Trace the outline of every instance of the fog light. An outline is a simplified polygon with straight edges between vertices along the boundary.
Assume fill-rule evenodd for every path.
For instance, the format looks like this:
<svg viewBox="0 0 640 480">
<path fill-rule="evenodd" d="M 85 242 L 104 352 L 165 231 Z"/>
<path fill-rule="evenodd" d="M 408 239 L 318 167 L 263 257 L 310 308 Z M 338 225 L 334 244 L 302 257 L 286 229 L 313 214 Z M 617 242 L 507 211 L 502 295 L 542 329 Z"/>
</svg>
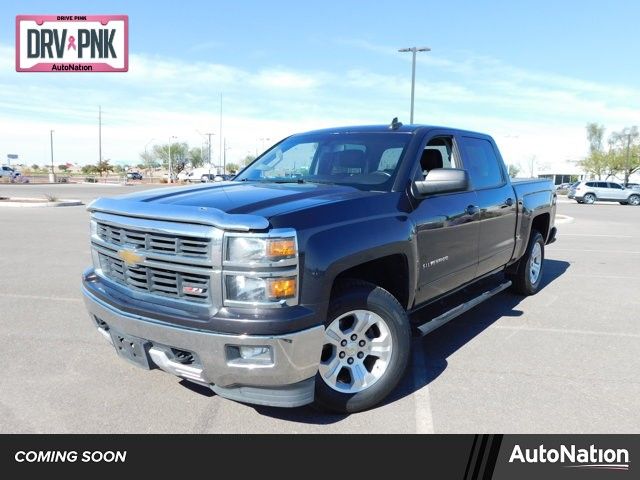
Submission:
<svg viewBox="0 0 640 480">
<path fill-rule="evenodd" d="M 250 368 L 259 367 L 271 367 L 274 363 L 272 350 L 270 346 L 260 345 L 226 345 L 226 355 L 228 364 L 231 366 Z"/>
<path fill-rule="evenodd" d="M 271 348 L 268 346 L 240 346 L 239 352 L 241 358 L 245 360 L 260 361 L 262 362 L 267 361 L 271 362 Z"/>
</svg>

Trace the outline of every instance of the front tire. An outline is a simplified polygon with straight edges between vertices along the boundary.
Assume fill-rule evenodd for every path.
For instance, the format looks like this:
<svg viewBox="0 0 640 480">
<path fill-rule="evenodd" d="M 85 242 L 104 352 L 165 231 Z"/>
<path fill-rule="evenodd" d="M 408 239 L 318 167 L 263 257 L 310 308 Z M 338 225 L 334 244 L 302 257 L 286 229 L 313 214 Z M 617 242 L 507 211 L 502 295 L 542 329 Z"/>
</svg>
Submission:
<svg viewBox="0 0 640 480">
<path fill-rule="evenodd" d="M 508 277 L 513 281 L 512 289 L 517 293 L 524 295 L 532 295 L 538 292 L 540 286 L 543 272 L 544 254 L 544 239 L 538 231 L 533 231 L 530 238 L 525 254 L 519 261 L 517 270 L 515 274 Z"/>
<path fill-rule="evenodd" d="M 393 295 L 382 288 L 364 281 L 349 280 L 341 283 L 337 286 L 329 307 L 320 366 L 315 381 L 315 403 L 320 409 L 341 413 L 353 413 L 371 408 L 380 403 L 395 388 L 405 372 L 410 357 L 411 339 L 410 323 L 406 312 Z"/>
</svg>

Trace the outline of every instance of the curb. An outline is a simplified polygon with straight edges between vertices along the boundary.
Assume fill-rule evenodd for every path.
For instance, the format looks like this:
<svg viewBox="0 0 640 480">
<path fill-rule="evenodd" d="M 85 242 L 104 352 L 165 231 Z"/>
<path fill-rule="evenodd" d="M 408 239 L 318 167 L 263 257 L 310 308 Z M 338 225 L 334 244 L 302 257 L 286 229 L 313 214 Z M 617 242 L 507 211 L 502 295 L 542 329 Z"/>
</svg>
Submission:
<svg viewBox="0 0 640 480">
<path fill-rule="evenodd" d="M 55 207 L 76 206 L 83 205 L 82 201 L 73 199 L 65 199 L 57 201 L 41 201 L 35 202 L 32 200 L 43 200 L 39 198 L 13 197 L 9 197 L 9 201 L 0 201 L 0 207 L 18 208 L 45 207 Z M 26 201 L 19 201 L 24 200 Z"/>
</svg>

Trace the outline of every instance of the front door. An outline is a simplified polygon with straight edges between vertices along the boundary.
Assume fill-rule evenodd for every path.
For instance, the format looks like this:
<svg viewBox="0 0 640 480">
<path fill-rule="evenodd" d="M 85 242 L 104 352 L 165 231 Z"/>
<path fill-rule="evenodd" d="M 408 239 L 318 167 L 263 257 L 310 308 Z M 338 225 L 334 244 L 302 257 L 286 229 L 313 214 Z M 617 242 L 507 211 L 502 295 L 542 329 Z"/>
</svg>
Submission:
<svg viewBox="0 0 640 480">
<path fill-rule="evenodd" d="M 476 193 L 471 189 L 464 192 L 434 195 L 418 200 L 411 217 L 416 226 L 416 234 L 418 253 L 418 286 L 416 294 L 416 305 L 423 303 L 450 291 L 470 281 L 475 277 L 478 257 L 479 218 Z M 457 149 L 453 136 L 435 134 L 430 137 L 421 153 L 421 158 L 417 160 L 415 180 L 422 180 L 429 171 L 435 168 L 461 168 Z"/>
<path fill-rule="evenodd" d="M 628 194 L 626 190 L 619 184 L 610 182 L 608 185 L 608 195 L 609 199 L 619 201 L 626 201 Z"/>
</svg>

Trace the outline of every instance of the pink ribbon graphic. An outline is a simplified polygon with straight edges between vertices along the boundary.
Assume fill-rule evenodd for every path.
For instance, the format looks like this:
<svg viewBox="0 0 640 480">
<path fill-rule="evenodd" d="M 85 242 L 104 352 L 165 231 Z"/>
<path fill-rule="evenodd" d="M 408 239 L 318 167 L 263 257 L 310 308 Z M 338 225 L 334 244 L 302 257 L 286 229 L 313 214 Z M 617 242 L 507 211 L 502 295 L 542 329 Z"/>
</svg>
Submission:
<svg viewBox="0 0 640 480">
<path fill-rule="evenodd" d="M 67 50 L 68 50 L 72 48 L 77 51 L 77 49 L 75 43 L 75 37 L 70 35 Z"/>
</svg>

